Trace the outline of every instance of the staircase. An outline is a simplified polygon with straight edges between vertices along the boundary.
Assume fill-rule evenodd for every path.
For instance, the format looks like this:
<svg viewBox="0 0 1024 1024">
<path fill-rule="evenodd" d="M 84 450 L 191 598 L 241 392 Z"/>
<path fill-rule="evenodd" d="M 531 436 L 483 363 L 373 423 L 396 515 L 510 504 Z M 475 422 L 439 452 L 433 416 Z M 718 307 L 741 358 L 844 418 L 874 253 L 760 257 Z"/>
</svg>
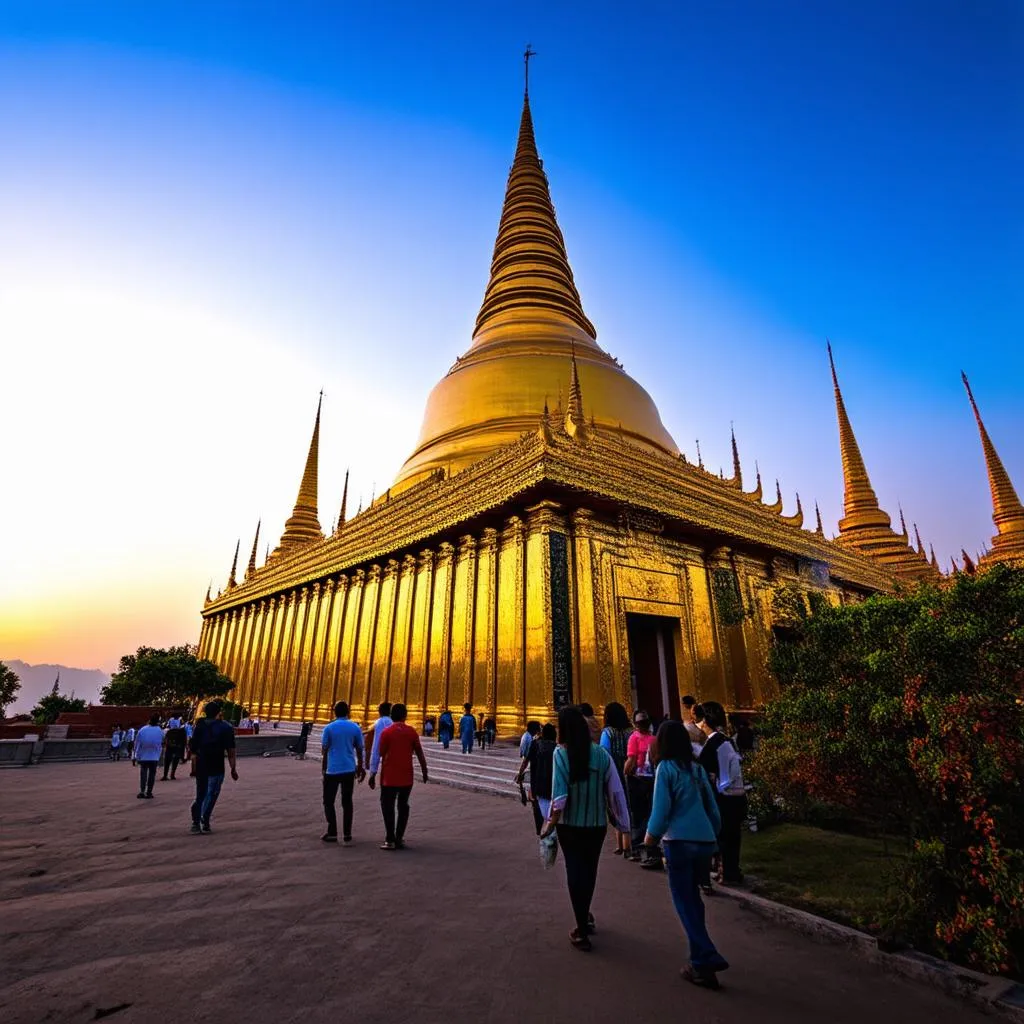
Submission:
<svg viewBox="0 0 1024 1024">
<path fill-rule="evenodd" d="M 428 762 L 429 781 L 461 789 L 519 800 L 519 790 L 514 780 L 519 767 L 518 745 L 502 742 L 483 751 L 476 745 L 471 754 L 462 754 L 459 740 L 453 740 L 450 748 L 446 752 L 436 739 L 421 736 L 421 743 Z M 322 725 L 314 725 L 307 742 L 307 759 L 320 761 Z M 282 722 L 278 730 L 261 728 L 261 732 L 299 735 L 300 723 Z"/>
</svg>

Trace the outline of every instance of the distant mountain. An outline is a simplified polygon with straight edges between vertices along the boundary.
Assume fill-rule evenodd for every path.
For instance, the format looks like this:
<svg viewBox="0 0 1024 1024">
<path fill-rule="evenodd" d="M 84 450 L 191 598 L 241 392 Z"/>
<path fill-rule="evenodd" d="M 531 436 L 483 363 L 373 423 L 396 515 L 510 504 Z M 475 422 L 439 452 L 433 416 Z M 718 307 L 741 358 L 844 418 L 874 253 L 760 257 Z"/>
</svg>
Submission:
<svg viewBox="0 0 1024 1024">
<path fill-rule="evenodd" d="M 56 676 L 60 674 L 60 692 L 69 697 L 74 690 L 74 697 L 83 699 L 88 703 L 99 703 L 99 690 L 109 682 L 109 675 L 97 669 L 82 669 L 53 664 L 31 665 L 19 660 L 4 660 L 5 664 L 19 676 L 22 685 L 14 701 L 4 712 L 7 717 L 31 711 L 41 697 L 51 692 Z"/>
</svg>

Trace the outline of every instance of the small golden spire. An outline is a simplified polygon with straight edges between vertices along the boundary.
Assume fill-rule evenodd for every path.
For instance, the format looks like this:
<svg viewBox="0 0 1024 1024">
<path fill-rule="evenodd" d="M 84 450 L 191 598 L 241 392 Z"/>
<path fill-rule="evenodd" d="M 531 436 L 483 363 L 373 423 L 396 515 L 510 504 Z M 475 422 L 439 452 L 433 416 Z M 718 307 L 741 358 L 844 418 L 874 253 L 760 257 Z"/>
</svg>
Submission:
<svg viewBox="0 0 1024 1024">
<path fill-rule="evenodd" d="M 567 413 L 565 418 L 564 427 L 567 433 L 574 437 L 582 437 L 585 432 L 586 423 L 581 389 L 575 353 L 575 342 L 571 341 L 571 371 Z"/>
<path fill-rule="evenodd" d="M 962 551 L 963 571 L 971 576 L 975 573 L 976 569 L 974 562 L 964 548 Z"/>
<path fill-rule="evenodd" d="M 742 470 L 734 428 L 732 424 L 730 425 L 731 437 L 731 444 L 733 464 L 733 480 L 738 488 L 742 489 L 743 485 Z"/>
<path fill-rule="evenodd" d="M 796 502 L 797 508 L 795 513 L 789 516 L 780 516 L 783 521 L 799 528 L 803 525 L 804 514 L 799 494 L 797 491 L 796 496 Z"/>
<path fill-rule="evenodd" d="M 236 547 L 232 564 L 229 576 L 228 589 L 231 590 L 237 586 L 237 581 L 236 577 L 238 558 L 240 547 L 240 538 L 236 543 Z"/>
<path fill-rule="evenodd" d="M 898 505 L 902 538 L 904 542 L 908 542 L 909 536 L 903 511 L 901 505 Z"/>
<path fill-rule="evenodd" d="M 211 603 L 212 599 L 211 593 L 212 591 L 212 578 L 208 584 L 208 588 L 204 600 L 204 605 Z"/>
<path fill-rule="evenodd" d="M 256 571 L 256 563 L 259 537 L 261 525 L 261 520 L 259 520 L 253 543 L 249 560 L 245 575 L 246 580 Z"/>
<path fill-rule="evenodd" d="M 992 442 L 981 417 L 966 374 L 962 372 L 962 379 L 977 423 L 985 460 L 993 507 L 993 520 L 998 532 L 992 539 L 992 549 L 985 562 L 1024 562 L 1024 509 L 1007 472 Z"/>
<path fill-rule="evenodd" d="M 349 478 L 349 470 L 346 469 L 343 488 L 343 492 L 340 511 L 336 529 L 336 532 L 340 532 L 346 521 L 347 515 L 347 502 Z"/>
<path fill-rule="evenodd" d="M 776 479 L 776 500 L 772 503 L 767 503 L 763 506 L 768 510 L 775 513 L 781 514 L 783 507 L 783 500 L 781 492 L 781 488 L 778 479 Z"/>
<path fill-rule="evenodd" d="M 824 536 L 824 532 L 820 510 L 817 501 L 815 501 L 816 527 L 815 533 L 819 536 Z"/>
<path fill-rule="evenodd" d="M 297 498 L 292 515 L 286 522 L 284 532 L 274 555 L 322 539 L 323 535 L 318 517 L 318 453 L 321 411 L 323 391 L 321 391 L 311 440 Z"/>
<path fill-rule="evenodd" d="M 938 572 L 940 571 L 939 563 L 934 549 L 934 545 L 930 543 L 930 563 L 933 568 Z"/>
<path fill-rule="evenodd" d="M 752 500 L 756 502 L 760 502 L 763 496 L 763 492 L 761 476 L 759 468 L 759 463 L 755 459 L 756 485 L 752 492 L 744 492 Z"/>
<path fill-rule="evenodd" d="M 913 526 L 915 536 L 916 550 L 921 557 L 926 559 L 927 557 L 925 550 L 916 521 Z"/>
<path fill-rule="evenodd" d="M 698 468 L 703 470 L 704 466 L 702 458 L 699 439 L 695 439 L 698 461 Z"/>
<path fill-rule="evenodd" d="M 851 528 L 861 526 L 875 526 L 890 527 L 890 517 L 880 508 L 865 467 L 845 406 L 838 380 L 831 345 L 828 341 L 827 348 L 834 390 L 840 441 L 840 448 L 844 479 L 844 518 L 839 521 L 840 534 Z"/>
</svg>

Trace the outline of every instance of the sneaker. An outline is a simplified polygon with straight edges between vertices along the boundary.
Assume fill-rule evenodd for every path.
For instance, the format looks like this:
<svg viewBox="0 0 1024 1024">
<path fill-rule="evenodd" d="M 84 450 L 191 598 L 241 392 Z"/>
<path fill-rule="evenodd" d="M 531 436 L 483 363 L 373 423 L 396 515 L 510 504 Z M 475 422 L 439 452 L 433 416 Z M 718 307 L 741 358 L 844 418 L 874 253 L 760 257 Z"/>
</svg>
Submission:
<svg viewBox="0 0 1024 1024">
<path fill-rule="evenodd" d="M 344 836 L 343 839 L 343 846 L 351 846 L 352 842 L 352 836 Z"/>
<path fill-rule="evenodd" d="M 396 848 L 395 843 L 390 841 L 386 841 L 381 843 L 379 849 L 387 851 L 394 851 Z"/>
<path fill-rule="evenodd" d="M 190 829 L 190 834 L 201 834 L 200 824 L 196 822 L 192 822 Z"/>
<path fill-rule="evenodd" d="M 337 835 L 334 833 L 326 833 L 321 836 L 321 840 L 326 843 L 337 843 L 338 839 Z"/>
<path fill-rule="evenodd" d="M 703 987 L 713 990 L 719 990 L 721 987 L 715 974 L 714 971 L 698 970 L 690 966 L 687 966 L 681 969 L 680 974 L 682 978 L 699 987 Z"/>
<path fill-rule="evenodd" d="M 207 834 L 211 834 L 212 830 L 209 822 L 202 822 L 201 827 L 202 833 Z"/>
<path fill-rule="evenodd" d="M 137 799 L 145 799 L 145 793 L 141 792 L 137 794 Z"/>
<path fill-rule="evenodd" d="M 153 799 L 154 797 L 153 793 L 152 792 L 148 792 L 144 795 L 146 799 Z"/>
</svg>

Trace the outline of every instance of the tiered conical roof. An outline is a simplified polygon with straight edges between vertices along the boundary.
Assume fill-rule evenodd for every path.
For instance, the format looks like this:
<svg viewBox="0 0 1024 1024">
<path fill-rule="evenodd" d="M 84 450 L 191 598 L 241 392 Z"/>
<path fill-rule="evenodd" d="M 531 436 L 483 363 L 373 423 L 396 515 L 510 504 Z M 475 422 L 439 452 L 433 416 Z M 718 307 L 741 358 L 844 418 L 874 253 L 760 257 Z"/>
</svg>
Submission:
<svg viewBox="0 0 1024 1024">
<path fill-rule="evenodd" d="M 322 397 L 321 393 L 311 440 L 297 498 L 291 517 L 286 521 L 285 529 L 278 546 L 273 553 L 275 556 L 311 542 L 322 539 L 323 535 L 318 516 L 318 458 L 320 423 Z"/>
<path fill-rule="evenodd" d="M 979 431 L 993 504 L 993 520 L 997 528 L 997 533 L 992 539 L 992 548 L 981 560 L 982 565 L 1004 562 L 1024 563 L 1024 508 L 982 420 L 966 374 L 962 372 L 962 378 Z"/>
</svg>

